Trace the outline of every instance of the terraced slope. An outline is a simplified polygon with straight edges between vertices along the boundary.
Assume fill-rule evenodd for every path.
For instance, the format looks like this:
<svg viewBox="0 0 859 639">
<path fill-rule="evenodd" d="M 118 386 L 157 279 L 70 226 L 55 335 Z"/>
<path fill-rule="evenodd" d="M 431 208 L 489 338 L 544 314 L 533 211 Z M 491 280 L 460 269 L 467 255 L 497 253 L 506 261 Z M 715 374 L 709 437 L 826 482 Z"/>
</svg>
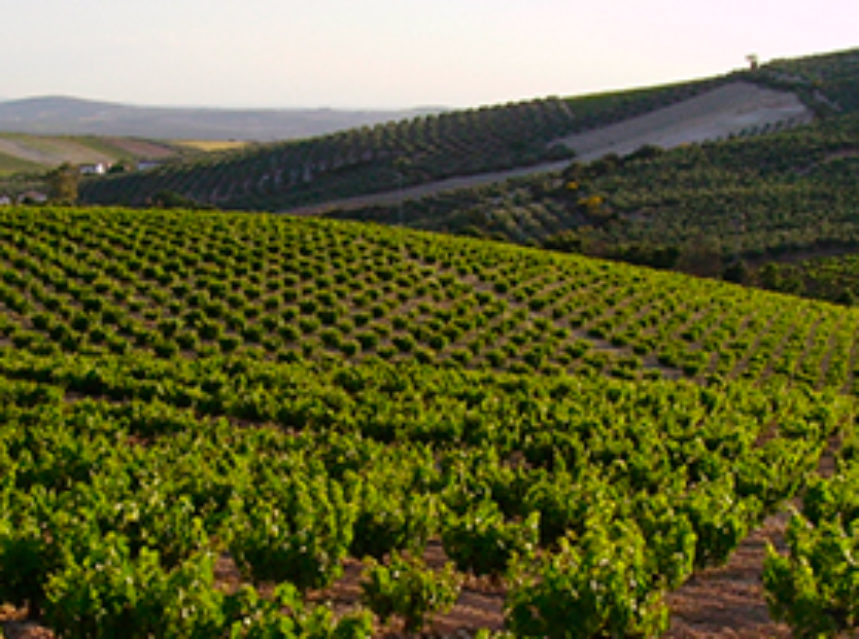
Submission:
<svg viewBox="0 0 859 639">
<path fill-rule="evenodd" d="M 433 626 L 451 634 L 504 625 L 517 634 L 552 636 L 556 628 L 582 627 L 582 636 L 659 635 L 669 626 L 665 596 L 703 568 L 724 563 L 749 531 L 811 483 L 829 439 L 853 440 L 854 371 L 859 353 L 859 315 L 836 307 L 677 275 L 506 245 L 374 226 L 284 216 L 92 209 L 0 209 L 0 598 L 67 637 L 115 633 L 161 636 L 267 636 L 291 627 L 295 635 L 364 637 Z M 819 601 L 834 628 L 848 628 L 851 601 Z M 463 614 L 468 601 L 494 602 L 489 618 Z M 842 570 L 819 576 L 839 588 Z M 816 532 L 824 544 L 836 529 L 822 525 Z M 772 568 L 786 585 L 793 570 Z"/>
</svg>

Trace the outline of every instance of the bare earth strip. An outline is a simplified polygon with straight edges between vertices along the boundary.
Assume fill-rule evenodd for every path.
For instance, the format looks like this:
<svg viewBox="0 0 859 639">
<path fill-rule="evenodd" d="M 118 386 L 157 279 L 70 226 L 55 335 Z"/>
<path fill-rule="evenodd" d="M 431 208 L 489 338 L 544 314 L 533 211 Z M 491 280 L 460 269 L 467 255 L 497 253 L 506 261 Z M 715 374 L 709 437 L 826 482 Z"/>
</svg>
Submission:
<svg viewBox="0 0 859 639">
<path fill-rule="evenodd" d="M 738 80 L 673 105 L 611 125 L 559 139 L 554 142 L 572 147 L 579 161 L 591 161 L 610 153 L 627 154 L 647 144 L 670 148 L 691 143 L 720 139 L 749 130 L 782 122 L 794 124 L 810 121 L 814 116 L 793 93 L 765 88 Z M 489 184 L 513 178 L 560 170 L 568 165 L 570 161 L 562 160 L 508 170 L 452 178 L 399 190 L 341 199 L 292 209 L 290 213 L 300 215 L 317 215 L 334 209 L 349 210 L 375 205 L 389 205 L 446 191 Z"/>
<path fill-rule="evenodd" d="M 788 516 L 784 512 L 768 517 L 762 527 L 750 534 L 734 552 L 726 565 L 700 571 L 676 591 L 667 594 L 667 602 L 671 610 L 671 627 L 665 636 L 669 639 L 689 639 L 718 638 L 750 639 L 760 637 L 787 638 L 792 636 L 788 626 L 774 621 L 769 617 L 761 576 L 767 541 L 772 541 L 776 548 L 782 548 Z"/>
<path fill-rule="evenodd" d="M 628 154 L 647 144 L 668 148 L 691 143 L 713 140 L 739 134 L 743 131 L 783 122 L 797 123 L 811 121 L 812 114 L 793 93 L 764 88 L 748 82 L 733 82 L 673 105 L 612 125 L 557 140 L 575 150 L 579 159 L 592 160 L 609 153 Z"/>
<path fill-rule="evenodd" d="M 545 172 L 559 171 L 569 165 L 569 159 L 508 170 L 456 177 L 406 188 L 396 191 L 390 191 L 346 198 L 295 208 L 284 211 L 294 215 L 317 215 L 336 209 L 344 210 L 357 209 L 374 205 L 392 205 L 402 201 L 416 199 L 441 192 L 474 187 L 518 177 L 522 177 Z"/>
</svg>

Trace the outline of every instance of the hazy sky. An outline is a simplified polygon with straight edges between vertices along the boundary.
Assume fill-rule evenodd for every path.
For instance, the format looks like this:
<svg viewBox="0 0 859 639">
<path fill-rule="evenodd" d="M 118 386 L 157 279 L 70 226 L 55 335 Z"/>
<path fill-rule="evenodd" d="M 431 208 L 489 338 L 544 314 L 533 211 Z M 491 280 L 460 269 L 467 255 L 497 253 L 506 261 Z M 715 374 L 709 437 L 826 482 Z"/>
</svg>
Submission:
<svg viewBox="0 0 859 639">
<path fill-rule="evenodd" d="M 744 65 L 744 55 L 755 51 L 763 60 L 859 46 L 859 0 L 729 0 L 703 2 L 699 0 L 223 0 L 0 0 L 0 96 L 5 98 L 57 94 L 136 103 L 223 106 L 271 106 L 400 107 L 420 105 L 470 106 L 553 94 L 564 95 L 665 82 L 721 73 Z"/>
</svg>

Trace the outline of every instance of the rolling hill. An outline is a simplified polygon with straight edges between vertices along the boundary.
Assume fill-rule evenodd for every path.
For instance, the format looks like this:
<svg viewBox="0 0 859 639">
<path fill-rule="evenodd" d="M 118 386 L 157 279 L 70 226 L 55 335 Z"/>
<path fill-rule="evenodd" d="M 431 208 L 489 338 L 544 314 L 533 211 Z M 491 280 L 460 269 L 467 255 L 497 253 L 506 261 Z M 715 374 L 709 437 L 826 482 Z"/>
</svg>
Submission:
<svg viewBox="0 0 859 639">
<path fill-rule="evenodd" d="M 345 196 L 391 190 L 404 185 L 428 183 L 455 176 L 510 169 L 571 157 L 574 153 L 561 143 L 551 143 L 562 135 L 643 113 L 711 89 L 718 79 L 685 84 L 567 99 L 553 97 L 512 104 L 439 114 L 335 133 L 321 138 L 287 142 L 210 157 L 200 162 L 176 162 L 148 172 L 110 179 L 89 181 L 81 187 L 84 202 L 142 204 L 164 189 L 175 191 L 187 198 L 228 208 L 282 210 L 293 206 Z"/>
<path fill-rule="evenodd" d="M 809 125 L 749 138 L 739 138 L 663 151 L 650 146 L 624 157 L 615 156 L 586 163 L 568 163 L 562 170 L 480 187 L 428 195 L 404 202 L 339 208 L 328 215 L 448 232 L 489 236 L 519 243 L 546 246 L 665 267 L 687 266 L 696 272 L 720 275 L 722 267 L 738 259 L 758 261 L 797 253 L 859 246 L 859 231 L 856 222 L 859 183 L 856 179 L 859 153 L 859 116 L 847 113 Z M 707 257 L 713 264 L 702 264 Z"/>
<path fill-rule="evenodd" d="M 40 173 L 66 162 L 72 164 L 111 164 L 123 161 L 134 165 L 139 161 L 162 161 L 169 157 L 190 153 L 195 149 L 179 144 L 136 138 L 60 135 L 56 136 L 0 132 L 0 173 L 8 174 L 21 172 Z"/>
<path fill-rule="evenodd" d="M 339 130 L 364 126 L 386 121 L 442 111 L 434 107 L 394 110 L 281 109 L 232 109 L 177 107 L 150 107 L 95 101 L 63 96 L 42 96 L 0 102 L 0 131 L 48 135 L 84 135 L 164 139 L 265 141 L 316 136 Z"/>
<path fill-rule="evenodd" d="M 588 96 L 545 99 L 421 117 L 322 137 L 256 148 L 251 151 L 228 153 L 199 162 L 178 162 L 148 173 L 90 182 L 81 190 L 85 202 L 141 205 L 161 191 L 170 190 L 197 201 L 222 207 L 258 210 L 288 210 L 307 205 L 337 204 L 339 199 L 375 193 L 391 201 L 403 188 L 419 184 L 423 194 L 461 185 L 444 183 L 446 179 L 473 176 L 470 183 L 504 180 L 511 170 L 537 172 L 560 168 L 558 162 L 581 150 L 584 158 L 629 148 L 617 146 L 616 140 L 634 134 L 635 144 L 672 144 L 744 134 L 763 133 L 809 120 L 810 112 L 822 116 L 850 112 L 852 102 L 837 103 L 849 86 L 859 53 L 853 50 L 803 59 L 797 74 L 783 72 L 784 60 L 753 71 L 735 72 L 721 77 L 661 87 Z"/>
<path fill-rule="evenodd" d="M 796 495 L 805 499 L 785 555 L 772 551 L 763 568 L 773 614 L 805 630 L 790 585 L 801 577 L 810 588 L 845 588 L 849 559 L 831 551 L 851 542 L 849 523 L 855 516 L 854 400 L 859 382 L 859 311 L 687 276 L 506 244 L 355 223 L 260 214 L 6 207 L 0 210 L 0 463 L 0 597 L 61 633 L 79 636 L 82 628 L 151 634 L 271 633 L 287 624 L 321 635 L 366 637 L 404 628 L 473 633 L 480 627 L 531 635 L 582 623 L 586 636 L 670 633 L 666 595 L 703 570 L 724 563 L 749 532 Z M 802 610 L 825 629 L 849 629 L 856 600 L 821 594 L 804 600 Z M 808 553 L 827 553 L 827 572 L 802 573 Z M 412 594 L 415 608 L 399 603 L 413 580 L 440 594 Z M 733 631 L 746 622 L 740 611 L 730 621 Z M 834 464 L 828 479 L 816 469 Z M 483 615 L 467 612 L 478 601 Z"/>
</svg>

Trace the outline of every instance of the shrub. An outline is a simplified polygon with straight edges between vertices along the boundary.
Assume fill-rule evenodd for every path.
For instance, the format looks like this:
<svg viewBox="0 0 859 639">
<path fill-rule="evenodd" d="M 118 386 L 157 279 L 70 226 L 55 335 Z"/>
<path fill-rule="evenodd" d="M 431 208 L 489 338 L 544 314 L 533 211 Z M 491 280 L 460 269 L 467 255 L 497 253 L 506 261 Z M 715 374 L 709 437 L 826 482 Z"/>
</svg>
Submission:
<svg viewBox="0 0 859 639">
<path fill-rule="evenodd" d="M 534 512 L 522 522 L 506 522 L 496 503 L 486 499 L 462 515 L 451 513 L 442 522 L 442 541 L 446 554 L 453 559 L 459 569 L 464 571 L 471 570 L 477 575 L 488 574 L 498 575 L 504 572 L 514 555 L 531 555 L 537 546 L 539 535 L 539 512 Z"/>
<path fill-rule="evenodd" d="M 241 339 L 234 335 L 224 335 L 218 339 L 218 343 L 220 348 L 223 352 L 231 352 L 236 350 L 241 343 Z"/>
<path fill-rule="evenodd" d="M 427 614 L 450 610 L 458 597 L 461 585 L 461 579 L 455 572 L 451 563 L 447 563 L 441 572 L 436 572 L 427 568 L 420 558 L 404 558 L 394 551 L 387 566 L 380 564 L 374 560 L 370 560 L 361 585 L 363 602 L 378 615 L 382 623 L 386 623 L 392 614 L 403 618 L 405 631 L 411 633 L 420 632 Z"/>
<path fill-rule="evenodd" d="M 645 540 L 633 529 L 611 530 L 611 526 L 597 526 L 586 531 L 582 539 L 575 540 L 562 538 L 560 551 L 545 557 L 534 568 L 519 562 L 513 569 L 518 575 L 507 597 L 505 618 L 508 628 L 517 636 L 538 636 L 556 638 L 579 637 L 583 639 L 593 637 L 658 636 L 668 627 L 668 613 L 659 589 L 653 589 L 645 558 Z"/>
<path fill-rule="evenodd" d="M 380 337 L 373 331 L 363 331 L 356 334 L 356 338 L 364 350 L 369 350 L 377 346 Z"/>
</svg>

